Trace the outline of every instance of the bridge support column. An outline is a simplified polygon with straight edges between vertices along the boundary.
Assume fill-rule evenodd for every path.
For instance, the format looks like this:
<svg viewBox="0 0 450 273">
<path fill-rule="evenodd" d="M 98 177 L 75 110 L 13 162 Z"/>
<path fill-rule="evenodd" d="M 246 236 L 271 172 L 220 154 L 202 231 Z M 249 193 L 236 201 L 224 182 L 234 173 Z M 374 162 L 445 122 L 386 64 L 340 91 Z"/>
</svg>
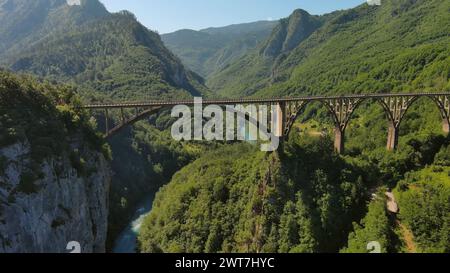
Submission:
<svg viewBox="0 0 450 273">
<path fill-rule="evenodd" d="M 398 96 L 394 97 L 387 97 L 380 100 L 385 110 L 388 117 L 389 123 L 388 131 L 387 150 L 390 151 L 396 150 L 398 146 L 399 136 L 399 129 L 403 118 L 408 110 L 412 104 L 419 97 L 413 96 Z"/>
<path fill-rule="evenodd" d="M 335 127 L 334 131 L 335 135 L 335 141 L 334 145 L 336 153 L 342 154 L 344 153 L 345 131 L 350 120 L 355 110 L 362 101 L 362 98 L 345 98 L 336 98 L 324 101 L 325 104 L 334 118 L 335 123 Z"/>
<path fill-rule="evenodd" d="M 449 133 L 450 135 L 450 120 L 446 118 L 444 118 L 443 121 L 443 129 L 444 133 L 448 135 Z"/>
<path fill-rule="evenodd" d="M 109 131 L 109 112 L 107 107 L 105 110 L 105 127 L 106 135 L 108 135 Z"/>
<path fill-rule="evenodd" d="M 344 149 L 345 131 L 341 130 L 341 128 L 340 127 L 336 127 L 334 130 L 335 137 L 334 144 L 335 151 L 340 154 L 344 153 Z"/>
<path fill-rule="evenodd" d="M 279 140 L 282 140 L 284 136 L 284 129 L 286 125 L 285 121 L 285 117 L 286 105 L 283 103 L 278 103 L 276 106 L 276 120 L 275 135 L 281 139 Z"/>
<path fill-rule="evenodd" d="M 443 129 L 444 133 L 448 135 L 450 132 L 450 96 L 439 96 L 434 100 L 437 102 L 438 106 L 440 109 L 443 120 Z"/>
<path fill-rule="evenodd" d="M 389 126 L 388 132 L 387 149 L 388 151 L 392 151 L 396 150 L 398 146 L 399 134 L 399 128 L 392 123 L 390 123 Z"/>
</svg>

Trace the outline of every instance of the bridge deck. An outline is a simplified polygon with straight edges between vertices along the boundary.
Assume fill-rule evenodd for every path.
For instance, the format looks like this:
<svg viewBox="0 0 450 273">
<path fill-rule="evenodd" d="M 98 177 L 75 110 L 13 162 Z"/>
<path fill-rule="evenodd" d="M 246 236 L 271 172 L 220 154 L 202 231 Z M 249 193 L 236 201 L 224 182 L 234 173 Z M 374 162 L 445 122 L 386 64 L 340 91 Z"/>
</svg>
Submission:
<svg viewBox="0 0 450 273">
<path fill-rule="evenodd" d="M 310 101 L 349 98 L 347 99 L 368 98 L 378 98 L 401 97 L 440 96 L 448 96 L 450 93 L 397 93 L 395 94 L 369 94 L 355 95 L 333 96 L 311 96 L 287 98 L 278 98 L 256 99 L 227 99 L 207 100 L 203 100 L 201 104 L 208 105 L 245 104 L 255 103 L 259 104 L 264 103 L 278 103 L 285 102 L 306 101 Z M 159 101 L 137 102 L 110 103 L 100 104 L 87 104 L 82 107 L 86 109 L 111 108 L 124 108 L 147 107 L 165 106 L 186 105 L 194 105 L 194 99 L 190 100 Z"/>
</svg>

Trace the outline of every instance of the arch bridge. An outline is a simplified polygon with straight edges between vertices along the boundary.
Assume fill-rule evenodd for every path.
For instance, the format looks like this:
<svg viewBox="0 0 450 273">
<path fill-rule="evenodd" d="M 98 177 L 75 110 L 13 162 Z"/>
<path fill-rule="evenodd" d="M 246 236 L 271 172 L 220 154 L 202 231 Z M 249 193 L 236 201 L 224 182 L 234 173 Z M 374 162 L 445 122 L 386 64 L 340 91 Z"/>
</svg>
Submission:
<svg viewBox="0 0 450 273">
<path fill-rule="evenodd" d="M 443 127 L 443 131 L 448 134 L 450 130 L 450 93 L 414 93 L 400 94 L 378 94 L 356 95 L 332 96 L 315 96 L 284 98 L 254 99 L 239 99 L 205 100 L 201 104 L 205 106 L 210 105 L 228 106 L 226 105 L 277 105 L 279 121 L 279 126 L 275 129 L 275 134 L 283 139 L 287 139 L 292 128 L 296 120 L 308 104 L 314 102 L 319 102 L 326 107 L 333 119 L 335 128 L 335 148 L 338 153 L 344 153 L 344 146 L 345 132 L 355 110 L 366 100 L 370 100 L 380 104 L 383 108 L 387 118 L 388 124 L 388 132 L 387 149 L 392 150 L 396 149 L 398 145 L 399 131 L 400 126 L 405 115 L 413 103 L 420 98 L 425 97 L 431 99 L 438 108 L 441 114 Z M 105 137 L 108 138 L 116 134 L 126 127 L 134 123 L 160 111 L 165 108 L 169 108 L 179 105 L 195 106 L 194 98 L 193 100 L 136 102 L 124 103 L 92 104 L 83 106 L 84 109 L 104 112 L 105 116 Z M 110 112 L 113 110 L 119 110 L 121 119 L 117 125 L 111 126 Z M 133 113 L 131 117 L 127 117 L 129 111 Z"/>
</svg>

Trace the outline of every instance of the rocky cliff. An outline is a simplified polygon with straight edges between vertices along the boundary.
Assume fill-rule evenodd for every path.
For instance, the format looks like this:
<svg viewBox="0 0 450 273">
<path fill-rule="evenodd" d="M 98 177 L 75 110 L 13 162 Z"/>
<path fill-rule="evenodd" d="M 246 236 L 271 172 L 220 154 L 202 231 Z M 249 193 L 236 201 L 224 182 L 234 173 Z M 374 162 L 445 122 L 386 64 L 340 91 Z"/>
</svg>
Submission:
<svg viewBox="0 0 450 273">
<path fill-rule="evenodd" d="M 38 168 L 38 179 L 34 181 L 29 174 L 30 152 L 30 144 L 17 143 L 0 149 L 0 157 L 3 161 L 0 173 L 0 252 L 15 253 L 40 253 L 44 252 L 59 253 L 69 252 L 66 248 L 69 242 L 79 242 L 83 253 L 90 252 L 104 252 L 107 229 L 108 205 L 108 197 L 111 174 L 107 162 L 101 153 L 90 151 L 86 149 L 79 152 L 86 160 L 87 174 L 81 175 L 72 165 L 70 157 L 66 155 L 45 160 Z M 71 144 L 73 150 L 79 149 L 78 144 Z"/>
</svg>

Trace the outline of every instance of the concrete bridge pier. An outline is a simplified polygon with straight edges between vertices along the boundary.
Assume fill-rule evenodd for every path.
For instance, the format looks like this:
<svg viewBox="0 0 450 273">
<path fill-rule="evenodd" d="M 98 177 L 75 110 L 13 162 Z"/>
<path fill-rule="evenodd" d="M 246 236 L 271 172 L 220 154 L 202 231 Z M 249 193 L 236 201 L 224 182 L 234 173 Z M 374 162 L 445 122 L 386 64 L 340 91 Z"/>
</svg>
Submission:
<svg viewBox="0 0 450 273">
<path fill-rule="evenodd" d="M 334 144 L 335 151 L 339 154 L 343 154 L 344 152 L 344 145 L 345 135 L 345 131 L 340 128 L 340 126 L 336 126 L 334 130 L 335 137 Z"/>
<path fill-rule="evenodd" d="M 387 150 L 389 151 L 393 151 L 398 148 L 399 132 L 399 127 L 394 124 L 390 122 L 389 125 L 388 131 Z"/>
<path fill-rule="evenodd" d="M 445 134 L 449 135 L 450 133 L 450 120 L 447 118 L 443 118 L 443 130 Z"/>
<path fill-rule="evenodd" d="M 287 110 L 285 102 L 281 102 L 276 104 L 276 121 L 275 136 L 279 138 L 279 145 L 278 150 L 283 152 L 284 148 L 284 142 L 287 137 L 286 134 L 285 130 L 286 124 L 286 117 L 287 115 L 286 110 Z"/>
<path fill-rule="evenodd" d="M 285 133 L 286 121 L 286 114 L 287 116 L 286 109 L 286 103 L 282 102 L 283 103 L 277 103 L 276 106 L 276 118 L 277 126 L 276 130 L 275 135 L 281 139 L 284 138 Z"/>
</svg>

